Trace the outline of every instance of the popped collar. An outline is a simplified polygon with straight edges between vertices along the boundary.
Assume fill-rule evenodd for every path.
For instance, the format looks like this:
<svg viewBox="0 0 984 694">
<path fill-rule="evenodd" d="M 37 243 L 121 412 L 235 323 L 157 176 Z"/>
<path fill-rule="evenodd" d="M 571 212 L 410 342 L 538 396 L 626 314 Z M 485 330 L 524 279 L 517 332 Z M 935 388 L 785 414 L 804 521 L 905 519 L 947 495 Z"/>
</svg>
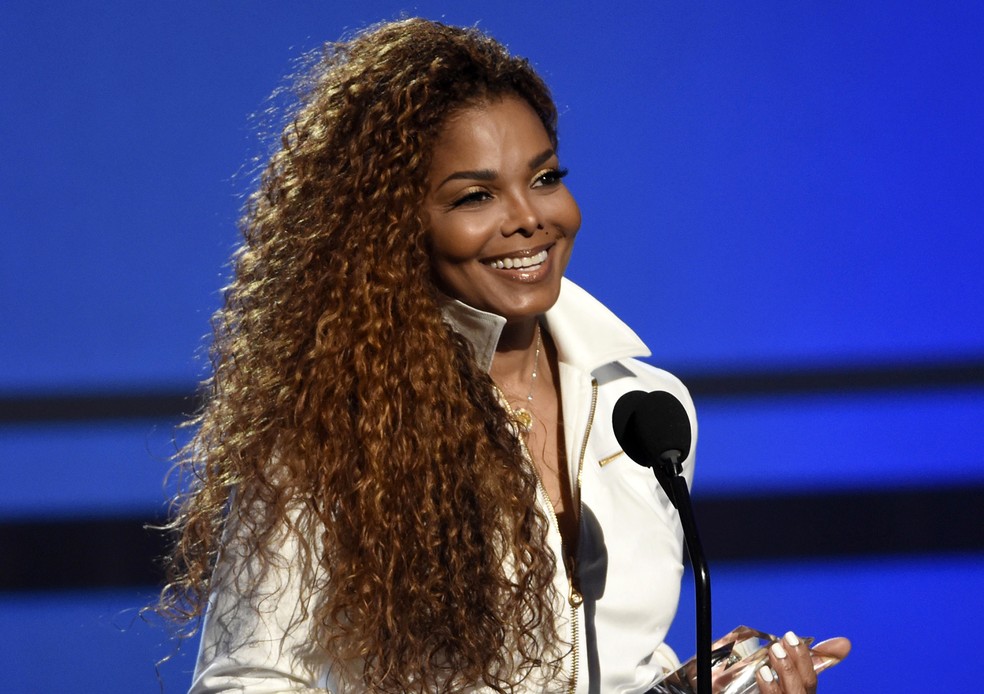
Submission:
<svg viewBox="0 0 984 694">
<path fill-rule="evenodd" d="M 545 324 L 557 347 L 559 362 L 589 373 L 607 364 L 626 358 L 649 357 L 651 352 L 637 335 L 608 309 L 583 289 L 567 278 L 563 278 L 558 300 L 544 315 Z M 501 333 L 507 321 L 501 316 L 472 307 L 458 300 L 446 297 L 441 307 L 445 320 L 471 344 L 477 365 L 485 371 L 489 371 Z M 591 330 L 585 330 L 585 326 L 591 326 Z"/>
</svg>

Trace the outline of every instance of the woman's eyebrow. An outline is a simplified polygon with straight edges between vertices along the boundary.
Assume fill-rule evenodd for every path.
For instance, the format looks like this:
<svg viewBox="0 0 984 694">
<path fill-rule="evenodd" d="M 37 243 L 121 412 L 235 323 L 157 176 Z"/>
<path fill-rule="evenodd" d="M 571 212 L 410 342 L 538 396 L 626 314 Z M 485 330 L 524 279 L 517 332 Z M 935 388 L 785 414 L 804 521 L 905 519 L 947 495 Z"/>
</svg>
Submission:
<svg viewBox="0 0 984 694">
<path fill-rule="evenodd" d="M 462 179 L 489 181 L 495 180 L 498 174 L 495 170 L 487 169 L 479 170 L 467 170 L 454 172 L 448 176 L 439 184 L 438 188 L 444 186 L 448 181 Z"/>
<path fill-rule="evenodd" d="M 530 169 L 534 169 L 540 166 L 548 160 L 554 155 L 554 151 L 552 148 L 548 148 L 531 159 L 528 164 Z"/>
<path fill-rule="evenodd" d="M 454 172 L 441 181 L 437 188 L 443 187 L 448 181 L 465 179 L 470 180 L 491 181 L 496 179 L 498 175 L 497 171 L 490 169 L 481 169 L 477 170 L 465 170 Z M 531 170 L 540 166 L 554 155 L 554 151 L 551 147 L 529 159 L 528 166 Z"/>
</svg>

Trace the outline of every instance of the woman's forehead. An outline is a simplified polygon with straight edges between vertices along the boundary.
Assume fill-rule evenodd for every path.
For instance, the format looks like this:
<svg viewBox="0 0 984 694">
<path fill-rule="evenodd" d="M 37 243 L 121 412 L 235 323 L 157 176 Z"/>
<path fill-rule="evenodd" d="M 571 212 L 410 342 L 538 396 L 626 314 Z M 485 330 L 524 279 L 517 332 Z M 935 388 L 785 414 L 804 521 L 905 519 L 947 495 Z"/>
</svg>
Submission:
<svg viewBox="0 0 984 694">
<path fill-rule="evenodd" d="M 546 149 L 552 149 L 550 138 L 536 113 L 525 100 L 513 95 L 469 106 L 457 111 L 448 118 L 441 130 L 435 143 L 431 166 L 432 172 L 442 168 L 473 165 L 478 166 L 489 166 L 511 153 L 526 158 L 538 155 Z"/>
</svg>

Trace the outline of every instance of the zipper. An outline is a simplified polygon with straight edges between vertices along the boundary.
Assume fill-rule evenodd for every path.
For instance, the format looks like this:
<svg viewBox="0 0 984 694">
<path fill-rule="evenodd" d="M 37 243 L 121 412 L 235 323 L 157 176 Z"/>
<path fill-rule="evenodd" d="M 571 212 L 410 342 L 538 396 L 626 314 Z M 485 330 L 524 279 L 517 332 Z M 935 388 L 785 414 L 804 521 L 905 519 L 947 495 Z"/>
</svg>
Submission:
<svg viewBox="0 0 984 694">
<path fill-rule="evenodd" d="M 579 663 L 579 628 L 578 611 L 583 602 L 583 596 L 576 586 L 576 556 L 570 563 L 555 510 L 528 448 L 524 437 L 519 434 L 518 439 L 523 453 L 533 470 L 539 491 L 546 503 L 551 522 L 561 541 L 562 560 L 567 576 L 569 589 L 567 599 L 570 610 L 572 657 L 571 675 L 568 687 L 568 694 L 575 694 L 577 686 Z M 579 453 L 577 474 L 573 500 L 577 510 L 578 529 L 583 510 L 581 491 L 584 463 L 597 405 L 598 393 L 598 382 L 593 377 L 591 383 L 592 391 L 591 402 L 587 424 Z M 495 387 L 510 416 L 515 415 L 503 393 Z"/>
<path fill-rule="evenodd" d="M 538 490 L 546 502 L 549 518 L 561 541 L 562 562 L 567 575 L 568 587 L 567 601 L 570 611 L 572 658 L 571 675 L 568 687 L 568 694 L 574 694 L 576 688 L 579 658 L 579 638 L 578 609 L 583 602 L 583 597 L 575 585 L 575 565 L 567 560 L 567 554 L 555 510 L 538 473 L 533 465 L 536 477 Z M 525 450 L 525 442 L 522 446 Z"/>
<path fill-rule="evenodd" d="M 572 565 L 567 568 L 565 560 L 570 590 L 568 600 L 571 610 L 572 640 L 572 670 L 568 693 L 572 694 L 576 692 L 578 675 L 579 657 L 579 635 L 578 610 L 583 602 L 583 596 L 578 589 L 575 583 L 577 557 L 575 557 Z M 581 492 L 584 462 L 597 404 L 598 392 L 598 384 L 596 379 L 591 379 L 592 394 L 588 420 L 579 455 L 576 481 L 574 502 L 577 508 L 578 529 L 582 518 L 583 504 Z M 559 524 L 554 513 L 554 521 L 557 525 L 559 533 Z M 575 552 L 580 552 L 580 542 Z"/>
</svg>

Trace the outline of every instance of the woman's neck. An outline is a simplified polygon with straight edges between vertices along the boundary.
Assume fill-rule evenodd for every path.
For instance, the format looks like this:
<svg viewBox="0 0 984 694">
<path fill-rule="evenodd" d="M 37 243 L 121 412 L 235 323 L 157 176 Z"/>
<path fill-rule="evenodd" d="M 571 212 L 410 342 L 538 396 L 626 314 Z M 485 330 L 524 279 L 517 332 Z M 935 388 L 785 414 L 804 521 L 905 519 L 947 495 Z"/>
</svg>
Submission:
<svg viewBox="0 0 984 694">
<path fill-rule="evenodd" d="M 524 321 L 507 323 L 502 331 L 490 369 L 490 374 L 496 384 L 506 392 L 522 390 L 523 387 L 529 388 L 532 374 L 536 368 L 535 359 L 537 347 L 538 318 L 532 318 Z"/>
</svg>

